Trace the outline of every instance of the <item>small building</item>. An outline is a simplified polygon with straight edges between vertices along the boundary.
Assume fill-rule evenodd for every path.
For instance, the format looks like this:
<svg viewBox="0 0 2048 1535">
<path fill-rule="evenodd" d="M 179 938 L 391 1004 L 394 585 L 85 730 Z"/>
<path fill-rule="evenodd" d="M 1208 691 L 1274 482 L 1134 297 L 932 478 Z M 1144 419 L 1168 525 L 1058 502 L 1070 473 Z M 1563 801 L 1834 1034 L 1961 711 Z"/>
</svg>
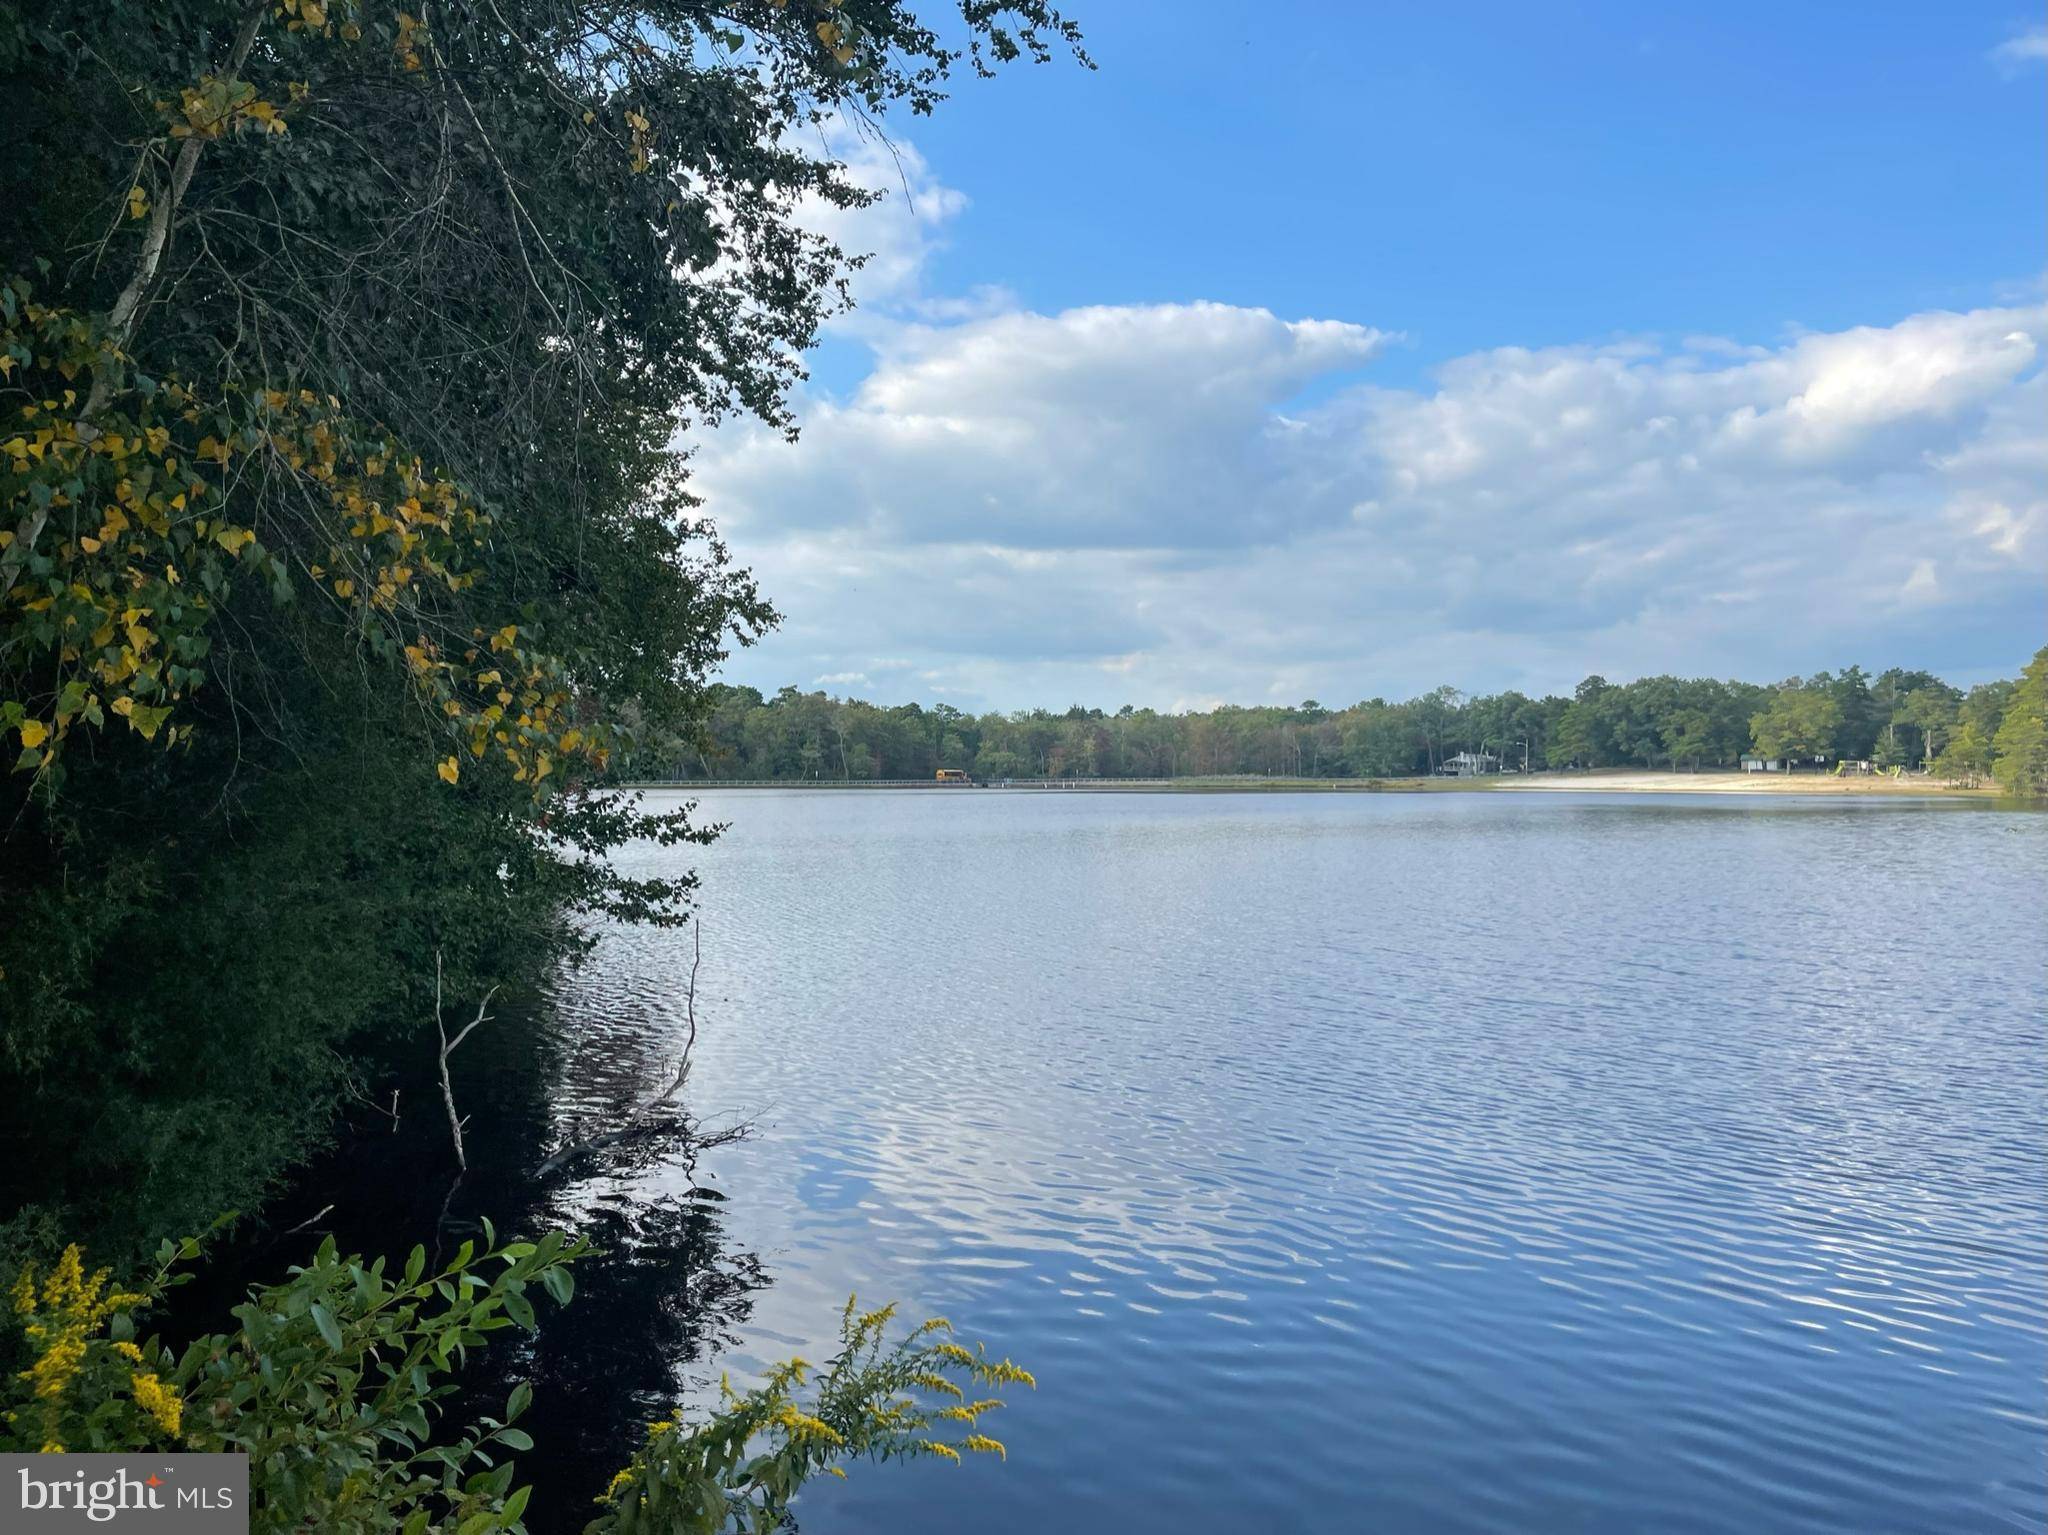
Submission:
<svg viewBox="0 0 2048 1535">
<path fill-rule="evenodd" d="M 1462 751 L 1444 761 L 1439 770 L 1440 775 L 1466 778 L 1499 772 L 1500 760 L 1494 753 Z"/>
<path fill-rule="evenodd" d="M 1741 770 L 1745 772 L 1782 772 L 1786 770 L 1785 765 L 1781 759 L 1749 755 L 1744 755 L 1740 760 Z"/>
</svg>

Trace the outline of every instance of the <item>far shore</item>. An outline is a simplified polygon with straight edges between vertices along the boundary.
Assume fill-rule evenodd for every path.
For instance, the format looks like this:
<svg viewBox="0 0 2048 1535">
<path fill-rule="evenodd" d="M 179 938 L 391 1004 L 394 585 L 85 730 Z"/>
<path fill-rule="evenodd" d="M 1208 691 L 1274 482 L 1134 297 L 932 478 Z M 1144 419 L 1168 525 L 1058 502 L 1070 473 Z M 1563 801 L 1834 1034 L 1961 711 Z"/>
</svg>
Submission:
<svg viewBox="0 0 2048 1535">
<path fill-rule="evenodd" d="M 1997 787 L 1963 788 L 1924 775 L 1840 774 L 1824 771 L 1804 773 L 1721 771 L 1698 772 L 1603 770 L 1578 773 L 1540 773 L 1527 776 L 1511 775 L 1491 781 L 1493 786 L 1503 790 L 1731 794 L 1779 793 L 1935 797 L 1995 797 Z"/>
<path fill-rule="evenodd" d="M 1997 787 L 1963 788 L 1921 775 L 1802 773 L 1758 773 L 1718 770 L 1694 772 L 1616 769 L 1503 775 L 1471 778 L 1429 777 L 1392 778 L 1188 777 L 1169 780 L 1094 778 L 1008 780 L 974 786 L 905 781 L 842 779 L 747 781 L 704 779 L 629 784 L 623 787 L 698 792 L 717 789 L 878 790 L 956 792 L 975 786 L 1007 792 L 1154 793 L 1296 793 L 1579 792 L 1726 795 L 1779 794 L 1971 799 L 1997 797 Z"/>
</svg>

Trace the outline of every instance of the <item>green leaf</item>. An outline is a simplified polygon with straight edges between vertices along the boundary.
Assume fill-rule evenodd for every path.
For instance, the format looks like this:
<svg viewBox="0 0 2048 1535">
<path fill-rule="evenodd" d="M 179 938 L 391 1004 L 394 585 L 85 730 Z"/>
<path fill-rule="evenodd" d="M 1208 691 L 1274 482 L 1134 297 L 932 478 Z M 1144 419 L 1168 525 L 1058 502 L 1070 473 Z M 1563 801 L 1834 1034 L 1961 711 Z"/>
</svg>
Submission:
<svg viewBox="0 0 2048 1535">
<path fill-rule="evenodd" d="M 338 1351 L 343 1347 L 343 1337 L 339 1326 L 333 1314 L 324 1304 L 316 1302 L 310 1308 L 312 1317 L 321 1336 L 327 1343 L 331 1349 Z"/>
</svg>

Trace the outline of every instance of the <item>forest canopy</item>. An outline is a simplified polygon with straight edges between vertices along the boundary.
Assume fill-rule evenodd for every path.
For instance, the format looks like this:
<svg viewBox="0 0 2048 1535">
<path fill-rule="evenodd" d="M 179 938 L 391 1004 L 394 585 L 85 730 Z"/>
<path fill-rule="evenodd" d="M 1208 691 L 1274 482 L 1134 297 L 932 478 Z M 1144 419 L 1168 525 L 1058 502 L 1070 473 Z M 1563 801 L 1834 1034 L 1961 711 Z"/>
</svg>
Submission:
<svg viewBox="0 0 2048 1535">
<path fill-rule="evenodd" d="M 1568 696 L 1468 695 L 1448 686 L 1399 703 L 1375 697 L 1338 709 L 1311 699 L 1295 705 L 1169 712 L 1132 708 L 971 714 L 946 704 L 885 706 L 786 687 L 769 698 L 749 687 L 714 686 L 706 726 L 671 768 L 676 777 L 724 779 L 923 779 L 947 768 L 986 778 L 1164 778 L 1251 775 L 1318 778 L 1390 778 L 1434 774 L 1462 753 L 1491 758 L 1507 771 L 1628 767 L 1690 770 L 1735 767 L 1745 755 L 1812 766 L 1865 761 L 1880 769 L 1928 770 L 1963 783 L 1995 776 L 2013 793 L 2039 793 L 2048 787 L 2048 749 L 2041 744 L 2043 709 L 2048 704 L 2048 650 L 2032 660 L 2022 679 L 1958 688 L 1925 671 L 1890 669 L 1873 676 L 1857 666 L 1771 685 L 1658 675 L 1618 684 L 1593 675 Z"/>
</svg>

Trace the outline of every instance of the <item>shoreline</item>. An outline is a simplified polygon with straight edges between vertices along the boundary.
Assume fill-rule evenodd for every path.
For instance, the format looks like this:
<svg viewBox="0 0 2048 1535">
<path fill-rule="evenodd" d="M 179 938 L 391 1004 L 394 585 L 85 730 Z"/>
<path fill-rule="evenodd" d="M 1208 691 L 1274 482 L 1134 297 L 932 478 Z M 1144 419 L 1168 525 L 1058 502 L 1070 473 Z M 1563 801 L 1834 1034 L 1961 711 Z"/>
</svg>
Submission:
<svg viewBox="0 0 2048 1535">
<path fill-rule="evenodd" d="M 972 785 L 941 784 L 919 780 L 694 780 L 628 783 L 620 788 L 698 793 L 713 790 L 794 790 L 812 792 L 882 791 L 953 792 L 977 789 L 1008 793 L 1612 793 L 1726 795 L 1771 795 L 1982 800 L 1999 798 L 1997 786 L 1953 787 L 1921 777 L 1895 779 L 1885 775 L 1771 774 L 1719 771 L 1697 773 L 1619 769 L 1475 778 L 1312 779 L 1308 778 L 1036 779 Z"/>
</svg>

